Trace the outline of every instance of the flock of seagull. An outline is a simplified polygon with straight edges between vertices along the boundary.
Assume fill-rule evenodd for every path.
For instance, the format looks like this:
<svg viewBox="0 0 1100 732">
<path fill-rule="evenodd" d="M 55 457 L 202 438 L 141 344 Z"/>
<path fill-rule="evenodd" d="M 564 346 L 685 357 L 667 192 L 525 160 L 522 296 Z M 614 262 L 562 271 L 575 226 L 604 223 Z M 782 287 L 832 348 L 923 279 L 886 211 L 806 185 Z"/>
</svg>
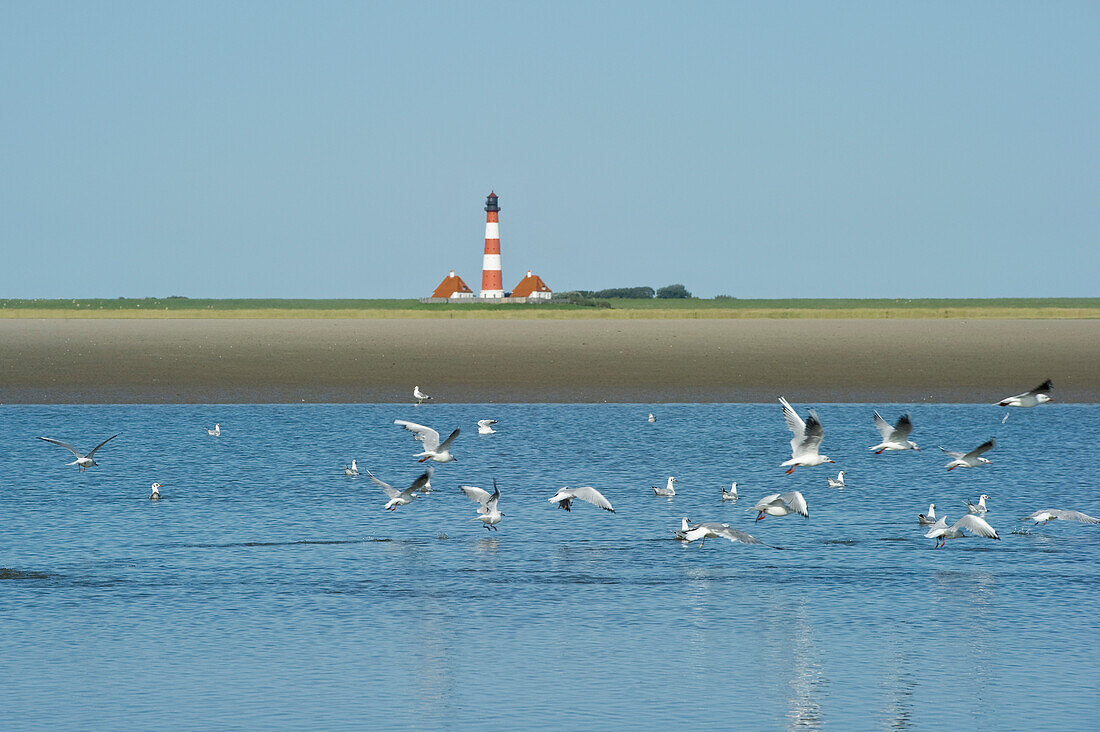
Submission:
<svg viewBox="0 0 1100 732">
<path fill-rule="evenodd" d="M 803 419 L 784 397 L 779 397 L 784 419 L 791 434 L 791 458 L 781 464 L 789 476 L 797 467 L 812 467 L 835 462 L 819 452 L 825 430 L 814 409 Z M 935 539 L 937 548 L 945 546 L 947 540 L 973 536 L 999 540 L 1000 536 L 986 520 L 988 495 L 982 494 L 977 504 L 967 501 L 967 514 L 949 526 L 945 516 L 936 517 L 934 502 L 929 505 L 928 513 L 918 515 L 918 524 L 928 528 L 925 538 Z M 449 463 L 457 460 L 451 449 L 462 428 L 456 428 L 444 440 L 435 429 L 399 418 L 394 424 L 410 432 L 422 449 L 413 456 L 420 462 Z M 674 536 L 686 545 L 698 540 L 701 546 L 706 538 L 722 538 L 746 544 L 762 544 L 754 536 L 719 522 L 691 523 L 685 516 Z M 914 428 L 909 414 L 902 415 L 892 426 L 875 410 L 874 422 L 882 441 L 869 449 L 877 454 L 887 451 L 921 450 L 909 437 Z M 433 469 L 430 465 L 406 488 L 400 490 L 380 479 L 367 469 L 366 474 L 388 497 L 384 510 L 394 511 L 431 492 Z M 768 516 L 781 517 L 796 514 L 808 519 L 809 511 L 805 497 L 798 491 L 766 495 L 753 506 L 757 523 Z M 492 494 L 479 487 L 462 485 L 460 491 L 477 505 L 477 516 L 471 519 L 482 523 L 487 531 L 496 531 L 504 515 L 499 508 L 501 493 L 494 478 Z M 562 487 L 548 501 L 570 512 L 574 501 L 581 500 L 614 514 L 612 503 L 593 486 Z M 966 453 L 942 450 L 953 459 L 945 465 L 948 471 L 961 467 L 972 468 L 992 463 L 982 455 L 995 447 L 995 440 L 991 439 Z M 1051 401 L 1052 381 L 1048 380 L 1036 388 L 1000 401 L 999 406 L 1029 408 Z M 1074 510 L 1042 509 L 1022 519 L 1040 525 L 1056 519 L 1100 525 L 1100 519 Z M 76 458 L 66 465 L 76 465 L 81 472 L 96 465 L 94 454 L 119 434 L 115 434 L 101 442 L 85 454 L 66 442 L 46 437 L 38 438 L 69 450 Z M 654 495 L 673 499 L 677 478 L 669 476 L 665 487 L 652 487 Z M 496 420 L 484 419 L 477 423 L 479 435 L 493 434 Z M 730 489 L 721 488 L 722 501 L 738 501 L 737 483 L 733 482 Z M 828 487 L 845 488 L 845 471 L 840 470 L 836 478 L 827 478 Z M 433 398 L 414 386 L 413 397 L 417 406 Z M 343 469 L 346 476 L 357 477 L 361 474 L 355 459 Z M 152 483 L 150 499 L 160 499 L 161 483 Z M 220 423 L 206 432 L 215 438 L 221 435 Z M 647 422 L 656 423 L 656 418 L 651 412 Z"/>
</svg>

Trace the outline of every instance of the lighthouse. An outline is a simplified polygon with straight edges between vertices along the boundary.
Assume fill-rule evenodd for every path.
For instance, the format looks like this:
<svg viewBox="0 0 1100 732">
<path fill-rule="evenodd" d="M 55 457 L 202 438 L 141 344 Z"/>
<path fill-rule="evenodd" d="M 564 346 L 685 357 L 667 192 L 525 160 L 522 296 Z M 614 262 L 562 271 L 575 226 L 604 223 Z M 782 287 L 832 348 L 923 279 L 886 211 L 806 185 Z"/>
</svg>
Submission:
<svg viewBox="0 0 1100 732">
<path fill-rule="evenodd" d="M 498 196 L 492 191 L 487 198 L 485 209 L 486 213 L 485 244 L 483 260 L 483 274 L 480 298 L 504 298 L 501 264 L 498 216 L 499 209 L 498 202 Z"/>
</svg>

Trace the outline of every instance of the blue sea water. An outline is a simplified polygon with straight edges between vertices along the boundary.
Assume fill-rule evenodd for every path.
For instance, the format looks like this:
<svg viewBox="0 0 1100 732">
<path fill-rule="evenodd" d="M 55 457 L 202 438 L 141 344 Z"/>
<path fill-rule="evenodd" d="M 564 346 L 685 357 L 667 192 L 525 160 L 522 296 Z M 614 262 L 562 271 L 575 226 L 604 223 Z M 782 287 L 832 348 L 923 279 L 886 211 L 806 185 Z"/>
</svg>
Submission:
<svg viewBox="0 0 1100 732">
<path fill-rule="evenodd" d="M 1100 516 L 1097 467 L 1090 459 L 1100 406 L 1056 404 L 1012 412 L 983 405 L 817 405 L 827 433 L 822 450 L 838 463 L 783 474 L 789 439 L 778 405 L 430 405 L 0 406 L 6 444 L 0 467 L 0 654 L 0 726 L 6 729 L 449 728 L 943 729 L 1098 728 L 1100 711 L 1100 527 L 1056 521 L 1021 534 L 1019 518 L 1042 507 L 1071 508 Z M 459 461 L 436 467 L 431 495 L 387 514 L 384 494 L 366 479 L 342 475 L 350 459 L 402 488 L 419 473 L 414 439 L 391 423 L 396 417 L 463 432 L 453 447 Z M 953 522 L 982 492 L 990 495 L 988 518 L 1003 540 L 961 539 L 936 550 L 915 519 L 932 503 Z M 873 455 L 872 407 L 890 420 L 911 411 L 922 451 Z M 748 546 L 715 539 L 684 548 L 671 537 L 682 516 L 748 530 L 768 546 Z M 755 521 L 750 507 L 761 495 L 795 489 L 805 493 L 811 514 Z M 496 478 L 505 515 L 497 533 L 485 531 L 458 485 L 490 487 Z M 615 504 L 615 515 L 578 502 L 568 514 L 545 500 L 560 486 L 597 486 Z M 990 467 L 947 472 L 938 445 L 965 451 L 995 435 Z M 81 475 L 64 449 L 34 439 L 41 434 L 88 448 L 116 431 L 123 434 L 95 455 L 100 465 Z M 652 495 L 670 474 L 679 478 L 674 500 Z M 723 504 L 719 490 L 736 479 L 743 498 Z M 478 436 L 475 421 L 498 418 L 497 435 Z M 846 469 L 848 488 L 827 489 L 825 477 Z M 160 502 L 147 499 L 152 481 L 164 484 Z M 218 421 L 222 437 L 205 434 Z"/>
</svg>

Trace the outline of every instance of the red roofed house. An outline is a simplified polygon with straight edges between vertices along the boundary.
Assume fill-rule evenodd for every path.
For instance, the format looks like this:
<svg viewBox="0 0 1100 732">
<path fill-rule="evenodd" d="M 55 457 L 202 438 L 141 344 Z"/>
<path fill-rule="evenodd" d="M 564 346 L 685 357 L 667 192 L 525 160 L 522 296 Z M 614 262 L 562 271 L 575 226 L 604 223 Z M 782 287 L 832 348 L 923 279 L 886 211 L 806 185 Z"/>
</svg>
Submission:
<svg viewBox="0 0 1100 732">
<path fill-rule="evenodd" d="M 514 298 L 523 297 L 531 299 L 542 299 L 549 300 L 552 294 L 550 289 L 539 277 L 528 270 L 527 274 L 513 290 L 509 296 Z"/>
<path fill-rule="evenodd" d="M 451 270 L 448 276 L 442 280 L 442 281 L 432 294 L 431 298 L 473 298 L 474 294 L 464 281 Z"/>
</svg>

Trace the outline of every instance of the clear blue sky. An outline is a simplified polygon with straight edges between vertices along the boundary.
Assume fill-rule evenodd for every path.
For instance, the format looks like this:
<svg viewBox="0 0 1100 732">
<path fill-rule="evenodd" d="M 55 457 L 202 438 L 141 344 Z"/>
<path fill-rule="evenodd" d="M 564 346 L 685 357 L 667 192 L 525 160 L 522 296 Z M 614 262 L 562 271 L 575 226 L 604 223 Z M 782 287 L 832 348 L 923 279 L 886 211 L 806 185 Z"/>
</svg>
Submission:
<svg viewBox="0 0 1100 732">
<path fill-rule="evenodd" d="M 493 187 L 500 196 L 505 288 L 533 268 L 554 290 L 682 283 L 697 294 L 751 297 L 1100 296 L 1100 3 L 1077 3 L 724 3 L 335 3 L 12 2 L 0 4 L 0 297 L 187 296 L 198 297 L 405 297 L 427 295 L 452 266 L 476 289 L 479 285 L 485 196 Z"/>
</svg>

